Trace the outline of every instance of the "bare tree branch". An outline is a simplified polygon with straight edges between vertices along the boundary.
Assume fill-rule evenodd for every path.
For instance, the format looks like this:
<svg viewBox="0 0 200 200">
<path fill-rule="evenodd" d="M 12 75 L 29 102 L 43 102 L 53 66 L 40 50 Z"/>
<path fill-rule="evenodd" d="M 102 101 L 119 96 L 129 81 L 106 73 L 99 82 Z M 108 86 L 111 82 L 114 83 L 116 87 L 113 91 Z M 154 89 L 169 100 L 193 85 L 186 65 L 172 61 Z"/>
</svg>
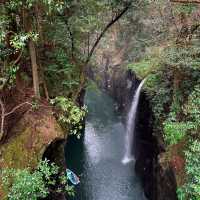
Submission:
<svg viewBox="0 0 200 200">
<path fill-rule="evenodd" d="M 101 39 L 110 27 L 122 17 L 127 11 L 130 8 L 131 4 L 130 2 L 128 5 L 123 8 L 123 10 L 121 10 L 117 16 L 114 16 L 116 17 L 112 19 L 105 27 L 95 42 L 93 46 L 90 51 L 85 63 L 87 64 L 90 60 L 93 54 Z"/>
<path fill-rule="evenodd" d="M 18 63 L 20 60 L 22 56 L 22 50 L 19 54 L 19 55 L 15 61 L 14 61 L 13 65 L 19 64 Z"/>
<path fill-rule="evenodd" d="M 23 106 L 27 104 L 27 105 L 31 105 L 31 106 L 33 105 L 29 102 L 25 102 L 23 103 L 22 103 L 12 109 L 10 112 L 6 113 L 5 112 L 5 116 L 7 116 L 13 113 L 18 109 Z"/>
<path fill-rule="evenodd" d="M 1 113 L 1 121 L 0 136 L 0 142 L 2 138 L 4 133 L 4 128 L 5 114 L 5 107 L 3 102 L 0 98 Z"/>
<path fill-rule="evenodd" d="M 1 141 L 4 135 L 4 127 L 5 117 L 6 117 L 11 114 L 13 113 L 18 109 L 23 106 L 27 104 L 32 106 L 32 104 L 28 102 L 25 102 L 20 104 L 12 109 L 10 112 L 6 113 L 5 110 L 5 106 L 2 100 L 0 99 L 1 115 L 1 120 L 0 135 L 0 141 Z"/>
</svg>

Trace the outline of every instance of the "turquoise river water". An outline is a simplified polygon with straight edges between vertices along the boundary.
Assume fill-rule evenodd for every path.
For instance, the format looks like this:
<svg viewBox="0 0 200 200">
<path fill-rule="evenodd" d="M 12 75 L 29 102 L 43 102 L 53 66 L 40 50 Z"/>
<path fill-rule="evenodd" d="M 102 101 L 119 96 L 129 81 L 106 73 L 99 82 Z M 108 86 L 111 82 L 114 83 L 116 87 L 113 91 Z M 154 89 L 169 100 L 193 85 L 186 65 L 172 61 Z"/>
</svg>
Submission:
<svg viewBox="0 0 200 200">
<path fill-rule="evenodd" d="M 140 180 L 135 173 L 134 168 L 134 161 L 125 165 L 121 163 L 125 149 L 124 145 L 125 141 L 125 129 L 122 123 L 121 116 L 115 112 L 115 106 L 113 100 L 107 95 L 101 92 L 93 90 L 86 91 L 85 102 L 88 108 L 88 115 L 86 121 L 85 131 L 83 139 L 78 142 L 72 139 L 68 141 L 66 149 L 66 157 L 67 167 L 76 173 L 80 178 L 80 184 L 76 188 L 76 196 L 71 199 L 77 200 L 145 200 L 142 187 L 141 186 Z"/>
</svg>

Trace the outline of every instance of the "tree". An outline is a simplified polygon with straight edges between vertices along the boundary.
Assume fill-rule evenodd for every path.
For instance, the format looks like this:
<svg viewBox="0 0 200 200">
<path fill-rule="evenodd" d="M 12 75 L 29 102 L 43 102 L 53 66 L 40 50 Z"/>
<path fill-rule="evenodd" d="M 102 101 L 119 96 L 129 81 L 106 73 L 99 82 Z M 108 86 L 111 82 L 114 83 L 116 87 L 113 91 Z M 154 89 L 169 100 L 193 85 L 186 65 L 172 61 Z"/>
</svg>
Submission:
<svg viewBox="0 0 200 200">
<path fill-rule="evenodd" d="M 48 71 L 47 67 L 49 58 L 45 55 L 49 50 L 55 54 L 55 50 L 61 49 L 65 51 L 65 56 L 68 57 L 70 64 L 78 66 L 79 70 L 79 79 L 81 79 L 80 85 L 83 86 L 84 78 L 84 70 L 91 58 L 98 44 L 109 28 L 121 18 L 127 11 L 131 7 L 132 3 L 128 1 L 96 1 L 92 0 L 82 1 L 78 3 L 74 2 L 58 1 L 39 1 L 35 0 L 27 1 L 19 1 L 12 0 L 1 2 L 1 13 L 3 26 L 2 27 L 1 41 L 6 51 L 8 50 L 14 52 L 4 56 L 4 61 L 2 60 L 5 66 L 14 62 L 13 58 L 19 51 L 21 56 L 20 56 L 16 63 L 20 66 L 23 62 L 29 65 L 30 60 L 32 71 L 32 78 L 35 97 L 39 99 L 41 90 L 40 85 L 41 81 L 44 81 L 49 78 L 44 76 L 44 80 L 41 80 L 41 73 Z M 57 33 L 53 30 L 56 26 L 58 22 L 60 25 Z M 27 62 L 25 58 L 27 56 L 31 59 Z M 108 16 L 104 16 L 104 12 L 108 12 Z M 62 38 L 57 36 L 62 32 Z M 54 49 L 50 50 L 51 46 L 57 47 Z M 69 43 L 71 48 L 68 49 Z M 80 91 L 78 88 L 77 95 Z M 87 49 L 87 55 L 85 50 L 85 49 Z M 86 41 L 88 41 L 86 46 Z"/>
<path fill-rule="evenodd" d="M 170 0 L 171 2 L 178 3 L 185 3 L 183 4 L 188 3 L 200 3 L 200 0 Z"/>
</svg>

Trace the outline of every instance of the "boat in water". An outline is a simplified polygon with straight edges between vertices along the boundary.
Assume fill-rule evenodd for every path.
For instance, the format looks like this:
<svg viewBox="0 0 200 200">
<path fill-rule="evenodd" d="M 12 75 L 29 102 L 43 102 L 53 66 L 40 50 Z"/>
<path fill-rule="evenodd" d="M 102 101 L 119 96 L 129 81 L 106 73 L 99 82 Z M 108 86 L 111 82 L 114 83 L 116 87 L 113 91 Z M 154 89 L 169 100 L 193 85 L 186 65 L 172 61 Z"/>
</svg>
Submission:
<svg viewBox="0 0 200 200">
<path fill-rule="evenodd" d="M 69 169 L 66 169 L 66 171 L 67 179 L 71 181 L 70 182 L 74 185 L 78 185 L 80 182 L 79 177 L 73 172 Z"/>
</svg>

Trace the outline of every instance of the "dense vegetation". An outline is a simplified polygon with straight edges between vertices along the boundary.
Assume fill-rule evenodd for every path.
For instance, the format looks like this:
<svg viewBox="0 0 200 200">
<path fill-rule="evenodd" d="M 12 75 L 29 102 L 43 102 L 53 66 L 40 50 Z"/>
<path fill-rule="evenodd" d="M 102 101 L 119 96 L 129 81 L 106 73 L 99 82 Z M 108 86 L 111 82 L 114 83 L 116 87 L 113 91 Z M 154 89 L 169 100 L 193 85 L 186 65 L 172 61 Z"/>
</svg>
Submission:
<svg viewBox="0 0 200 200">
<path fill-rule="evenodd" d="M 54 191 L 58 193 L 62 192 L 66 193 L 71 196 L 74 196 L 74 193 L 73 186 L 68 185 L 67 182 L 66 176 L 63 174 L 59 174 L 59 168 L 53 163 L 49 163 L 49 161 L 45 160 L 44 161 L 40 161 L 37 168 L 34 172 L 31 172 L 30 169 L 6 169 L 2 170 L 1 174 L 3 178 L 2 179 L 4 189 L 8 194 L 8 199 L 15 200 L 19 199 L 24 200 L 31 199 L 36 200 L 39 198 L 44 198 L 48 196 L 49 192 L 49 188 Z M 58 179 L 57 181 L 55 180 Z"/>
<path fill-rule="evenodd" d="M 143 57 L 138 61 L 127 66 L 141 78 L 147 77 L 145 89 L 150 99 L 155 118 L 154 125 L 154 134 L 160 134 L 160 136 L 164 138 L 165 145 L 169 152 L 172 152 L 168 158 L 169 161 L 175 153 L 175 149 L 179 147 L 176 163 L 180 160 L 184 159 L 181 170 L 185 169 L 183 173 L 177 172 L 177 176 L 178 184 L 178 188 L 177 192 L 179 200 L 184 200 L 189 199 L 196 200 L 200 199 L 200 175 L 199 171 L 200 163 L 199 157 L 200 149 L 200 140 L 199 136 L 200 124 L 200 61 L 199 53 L 200 51 L 199 44 L 199 18 L 197 15 L 199 8 L 197 4 L 180 4 L 171 4 L 172 13 L 170 13 L 170 17 L 172 20 L 170 25 L 175 27 L 165 33 L 166 38 L 162 40 L 162 44 L 155 43 L 154 46 L 150 47 L 150 51 L 146 51 Z M 164 9 L 164 5 L 158 3 L 157 5 L 160 9 Z M 167 18 L 165 18 L 162 25 L 167 26 Z M 165 17 L 168 15 L 159 10 Z"/>
<path fill-rule="evenodd" d="M 29 113 L 33 119 L 35 114 L 39 119 L 42 113 L 48 112 L 57 120 L 65 133 L 73 134 L 80 138 L 80 134 L 83 127 L 82 123 L 86 113 L 86 109 L 83 105 L 81 96 L 84 91 L 86 84 L 86 79 L 85 72 L 99 43 L 109 28 L 121 18 L 133 4 L 132 1 L 120 0 L 104 1 L 86 0 L 80 1 L 66 0 L 2 0 L 0 3 L 0 102 L 1 120 L 0 139 L 1 146 L 0 151 L 15 140 L 14 145 L 8 148 L 12 152 L 8 152 L 9 158 L 1 159 L 2 163 L 0 165 L 10 166 L 9 161 L 15 154 L 17 143 L 17 137 L 22 141 L 27 139 L 19 136 L 24 133 L 17 133 L 17 136 L 10 133 L 15 124 L 23 117 L 24 113 Z M 37 167 L 33 165 L 26 169 L 6 169 L 2 171 L 1 175 L 4 191 L 8 199 L 37 199 L 46 197 L 51 191 L 51 185 L 56 183 L 51 183 L 51 178 L 58 174 L 57 168 L 44 162 Z M 48 136 L 48 131 L 43 133 L 45 141 Z M 48 127 L 48 120 L 43 122 Z M 0 187 L 0 198 L 2 198 L 2 192 Z M 137 5 L 139 1 L 135 1 L 133 5 Z M 66 192 L 71 192 L 68 187 Z M 57 124 L 54 129 L 57 131 Z M 35 135 L 37 131 L 35 127 Z"/>
<path fill-rule="evenodd" d="M 107 53 L 112 52 L 112 40 L 104 37 L 107 32 L 115 38 L 115 34 L 109 32 L 110 27 L 119 22 L 119 32 L 115 48 L 121 50 L 117 52 L 118 59 L 114 66 L 120 65 L 121 57 L 124 57 L 126 66 L 135 73 L 139 79 L 147 78 L 145 89 L 151 104 L 154 115 L 154 134 L 164 141 L 168 160 L 173 156 L 173 150 L 178 148 L 176 157 L 183 161 L 181 173 L 177 173 L 177 180 L 178 186 L 177 193 L 179 200 L 200 200 L 200 139 L 199 135 L 200 127 L 200 57 L 199 4 L 193 1 L 188 2 L 179 0 L 169 1 L 160 0 L 156 1 L 100 0 L 83 0 L 79 1 L 67 0 L 0 0 L 0 103 L 1 119 L 0 144 L 2 145 L 9 141 L 13 136 L 9 134 L 10 129 L 9 120 L 15 122 L 11 117 L 15 114 L 22 114 L 21 108 L 27 107 L 34 112 L 46 108 L 51 108 L 51 112 L 64 130 L 79 137 L 82 128 L 82 122 L 86 113 L 86 108 L 82 105 L 81 94 L 85 89 L 87 82 L 85 72 L 93 65 L 99 64 L 101 59 L 99 52 L 95 52 L 98 46 Z M 9 199 L 25 199 L 29 198 L 34 199 L 47 196 L 52 185 L 52 176 L 58 175 L 58 169 L 53 165 L 49 165 L 45 162 L 41 162 L 35 171 L 31 169 L 4 169 L 1 174 L 3 183 Z M 70 187 L 64 182 L 61 189 L 66 189 L 69 193 L 74 194 Z M 13 103 L 10 99 L 15 93 L 17 101 Z M 108 61 L 110 56 L 103 55 Z M 27 187 L 30 183 L 31 187 Z"/>
</svg>

